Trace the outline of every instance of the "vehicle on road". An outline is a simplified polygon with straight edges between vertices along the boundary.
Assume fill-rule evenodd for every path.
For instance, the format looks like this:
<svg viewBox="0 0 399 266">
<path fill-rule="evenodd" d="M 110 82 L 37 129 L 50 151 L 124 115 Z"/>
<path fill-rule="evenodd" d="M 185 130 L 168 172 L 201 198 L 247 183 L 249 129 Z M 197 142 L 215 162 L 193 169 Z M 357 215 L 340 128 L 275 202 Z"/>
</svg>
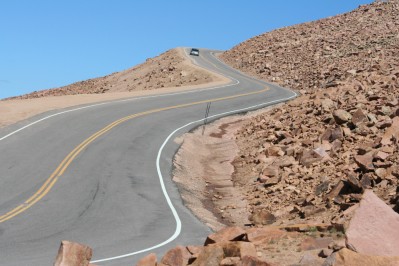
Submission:
<svg viewBox="0 0 399 266">
<path fill-rule="evenodd" d="M 199 49 L 195 48 L 192 48 L 190 52 L 190 56 L 191 55 L 199 56 Z"/>
</svg>

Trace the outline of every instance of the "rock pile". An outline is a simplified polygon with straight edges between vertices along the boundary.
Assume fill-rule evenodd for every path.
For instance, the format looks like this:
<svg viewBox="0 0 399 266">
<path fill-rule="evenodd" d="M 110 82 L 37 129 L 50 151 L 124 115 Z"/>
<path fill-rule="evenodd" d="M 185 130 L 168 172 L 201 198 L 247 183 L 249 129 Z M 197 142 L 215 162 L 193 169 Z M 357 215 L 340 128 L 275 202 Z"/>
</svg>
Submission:
<svg viewBox="0 0 399 266">
<path fill-rule="evenodd" d="M 83 94 L 99 94 L 113 92 L 120 92 L 157 89 L 167 87 L 178 87 L 188 85 L 196 85 L 206 83 L 211 81 L 216 78 L 203 70 L 196 68 L 185 62 L 186 60 L 180 49 L 172 49 L 154 58 L 147 59 L 144 63 L 124 71 L 114 73 L 103 77 L 91 79 L 75 83 L 59 88 L 37 91 L 21 96 L 9 98 L 7 99 L 24 99 L 37 98 L 51 96 L 57 96 Z"/>
<path fill-rule="evenodd" d="M 339 221 L 341 214 L 359 201 L 361 192 L 370 187 L 392 207 L 398 207 L 399 192 L 397 188 L 399 184 L 399 120 L 398 89 L 387 92 L 383 88 L 365 86 L 355 87 L 348 86 L 320 91 L 304 95 L 286 105 L 274 108 L 271 112 L 259 115 L 248 123 L 236 136 L 241 152 L 235 160 L 235 179 L 240 180 L 245 176 L 249 182 L 241 184 L 253 210 L 265 209 L 280 219 L 296 220 L 301 219 L 314 219 L 319 216 L 320 221 Z"/>
<path fill-rule="evenodd" d="M 370 5 L 364 5 L 353 11 L 342 15 L 280 29 L 260 35 L 240 44 L 223 54 L 221 58 L 230 65 L 244 72 L 266 80 L 278 83 L 286 87 L 311 91 L 315 89 L 334 87 L 345 85 L 347 80 L 365 85 L 365 81 L 377 87 L 382 86 L 386 89 L 393 89 L 397 79 L 398 70 L 399 42 L 399 2 L 395 0 L 381 2 L 376 2 Z"/>
<path fill-rule="evenodd" d="M 221 56 L 224 60 L 242 71 L 300 90 L 303 95 L 290 103 L 276 108 L 249 121 L 236 136 L 241 152 L 235 163 L 235 179 L 247 196 L 252 213 L 268 212 L 276 218 L 270 220 L 279 222 L 307 220 L 342 222 L 360 198 L 360 193 L 370 187 L 390 206 L 399 211 L 399 167 L 398 163 L 399 125 L 399 39 L 399 4 L 396 0 L 359 7 L 355 11 L 335 17 L 282 29 L 256 37 L 235 47 Z M 253 224 L 264 223 L 254 219 Z"/>
</svg>

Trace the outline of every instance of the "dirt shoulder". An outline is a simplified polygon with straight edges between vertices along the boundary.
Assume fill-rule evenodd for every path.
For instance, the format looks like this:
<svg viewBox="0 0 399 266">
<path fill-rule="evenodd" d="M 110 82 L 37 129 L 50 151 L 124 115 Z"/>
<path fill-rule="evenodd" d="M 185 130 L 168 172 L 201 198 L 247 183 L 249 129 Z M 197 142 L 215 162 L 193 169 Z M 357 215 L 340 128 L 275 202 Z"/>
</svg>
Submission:
<svg viewBox="0 0 399 266">
<path fill-rule="evenodd" d="M 172 59 L 165 63 L 163 57 L 151 59 L 150 63 L 133 68 L 127 71 L 118 73 L 105 77 L 73 84 L 59 89 L 40 91 L 33 94 L 27 95 L 6 100 L 0 101 L 0 127 L 4 127 L 42 113 L 53 110 L 71 107 L 86 104 L 90 104 L 133 97 L 179 92 L 207 87 L 219 86 L 228 83 L 228 79 L 218 74 L 210 72 L 198 66 L 194 65 L 191 61 L 184 53 L 183 48 L 175 48 L 173 54 Z M 133 85 L 129 86 L 129 81 L 124 81 L 124 75 L 129 75 L 134 76 L 133 72 L 140 71 L 134 79 L 148 80 L 141 77 L 158 70 L 161 74 L 163 68 L 157 64 L 174 64 L 173 59 L 178 61 L 178 66 L 174 65 L 173 73 L 163 73 L 169 76 L 169 79 L 176 74 L 176 78 L 173 82 L 159 83 L 157 87 L 149 87 L 153 83 L 144 82 L 142 86 L 138 86 L 131 90 L 125 90 L 129 87 L 133 88 Z M 113 84 L 114 88 L 106 93 L 95 93 L 95 88 L 99 87 L 105 79 L 114 79 L 106 84 Z M 87 93 L 86 88 L 94 89 Z M 94 82 L 97 85 L 89 85 Z M 160 73 L 156 72 L 155 77 Z"/>
</svg>

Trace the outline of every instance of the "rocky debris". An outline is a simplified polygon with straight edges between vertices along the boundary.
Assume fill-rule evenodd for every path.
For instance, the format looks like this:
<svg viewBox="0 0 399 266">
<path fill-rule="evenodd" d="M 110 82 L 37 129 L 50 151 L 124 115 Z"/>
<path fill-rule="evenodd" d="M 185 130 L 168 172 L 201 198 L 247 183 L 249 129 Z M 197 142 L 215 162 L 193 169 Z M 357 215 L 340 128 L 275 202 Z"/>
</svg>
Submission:
<svg viewBox="0 0 399 266">
<path fill-rule="evenodd" d="M 92 249 L 88 246 L 77 243 L 66 241 L 62 241 L 54 265 L 57 266 L 85 266 L 90 265 L 90 261 L 92 256 Z"/>
<path fill-rule="evenodd" d="M 395 212 L 380 199 L 370 190 L 366 190 L 362 197 L 359 207 L 355 211 L 348 228 L 346 231 L 347 242 L 347 246 L 357 252 L 370 255 L 389 256 L 399 256 L 399 214 Z"/>
<path fill-rule="evenodd" d="M 333 238 L 337 241 L 343 237 L 340 235 L 334 235 L 334 233 L 325 231 L 330 227 L 324 226 L 319 226 L 324 232 L 312 229 L 315 225 L 293 225 L 287 227 L 296 230 L 286 231 L 285 229 L 272 226 L 246 228 L 234 227 L 227 227 L 208 236 L 203 247 L 197 246 L 178 246 L 166 252 L 166 253 L 157 265 L 157 258 L 152 254 L 148 255 L 139 261 L 136 266 L 157 266 L 175 265 L 188 266 L 186 265 L 201 266 L 221 265 L 228 266 L 266 266 L 289 265 L 301 261 L 300 265 L 313 265 L 304 263 L 311 261 L 319 263 L 314 265 L 320 265 L 325 260 L 318 256 L 319 253 L 328 254 L 332 252 L 328 248 L 328 244 L 331 243 Z M 302 250 L 301 243 L 307 243 L 307 248 Z"/>
<path fill-rule="evenodd" d="M 378 102 L 386 98 L 373 91 L 374 88 L 382 88 L 393 91 L 396 85 L 399 71 L 397 62 L 399 33 L 398 20 L 398 1 L 392 0 L 390 1 L 381 1 L 361 6 L 354 11 L 333 17 L 280 29 L 265 33 L 250 39 L 225 52 L 221 57 L 224 61 L 239 70 L 262 79 L 277 83 L 283 86 L 300 90 L 305 93 L 319 89 L 332 89 L 349 85 L 361 89 L 369 86 L 371 91 L 354 96 L 359 104 Z M 324 101 L 322 107 L 324 112 L 336 108 L 335 103 Z M 382 109 L 389 115 L 396 108 Z M 350 111 L 344 108 L 338 108 L 343 110 Z M 398 103 L 392 99 L 393 104 Z"/>
<path fill-rule="evenodd" d="M 285 28 L 261 35 L 245 42 L 224 53 L 221 58 L 234 67 L 252 75 L 300 90 L 303 94 L 296 99 L 248 120 L 235 135 L 240 151 L 234 162 L 235 171 L 233 178 L 248 200 L 250 217 L 260 209 L 276 217 L 275 225 L 290 222 L 299 223 L 303 220 L 344 223 L 350 213 L 344 213 L 359 202 L 362 192 L 366 189 L 372 189 L 388 206 L 398 209 L 399 161 L 399 64 L 397 60 L 399 56 L 399 4 L 396 0 L 362 6 L 351 12 L 339 16 Z"/>
<path fill-rule="evenodd" d="M 189 85 L 195 85 L 207 83 L 213 81 L 216 77 L 209 73 L 201 69 L 192 66 L 186 63 L 182 52 L 177 49 L 172 49 L 156 57 L 148 59 L 144 63 L 129 69 L 102 77 L 87 80 L 74 83 L 63 87 L 38 91 L 25 95 L 9 98 L 7 99 L 28 99 L 52 96 L 57 96 L 83 94 L 98 94 L 114 92 L 123 92 L 143 90 L 149 90 L 158 89 L 166 87 L 179 87 Z"/>
<path fill-rule="evenodd" d="M 366 265 L 371 266 L 392 266 L 399 265 L 399 257 L 378 256 L 374 256 L 365 254 L 360 254 L 352 251 L 346 248 L 344 248 L 339 251 L 333 254 L 329 257 L 326 260 L 322 265 L 325 266 L 336 266 L 340 265 L 351 266 L 362 266 Z"/>
</svg>

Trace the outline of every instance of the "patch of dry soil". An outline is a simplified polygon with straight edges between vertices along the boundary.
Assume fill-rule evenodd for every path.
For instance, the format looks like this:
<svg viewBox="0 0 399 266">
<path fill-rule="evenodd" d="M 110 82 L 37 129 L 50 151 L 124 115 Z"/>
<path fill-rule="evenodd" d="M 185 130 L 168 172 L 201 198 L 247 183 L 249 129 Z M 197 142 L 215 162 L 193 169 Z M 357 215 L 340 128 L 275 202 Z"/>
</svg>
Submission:
<svg viewBox="0 0 399 266">
<path fill-rule="evenodd" d="M 235 184 L 244 180 L 232 180 L 234 169 L 232 163 L 239 151 L 235 140 L 235 134 L 242 126 L 246 120 L 269 108 L 265 108 L 245 115 L 236 115 L 220 119 L 208 125 L 207 124 L 203 135 L 203 126 L 199 127 L 191 133 L 187 133 L 182 136 L 177 138 L 175 141 L 182 144 L 174 159 L 174 170 L 173 179 L 177 184 L 186 206 L 201 220 L 212 229 L 216 231 L 227 225 L 236 225 L 243 226 L 250 223 L 248 220 L 249 213 L 245 196 Z"/>
</svg>

